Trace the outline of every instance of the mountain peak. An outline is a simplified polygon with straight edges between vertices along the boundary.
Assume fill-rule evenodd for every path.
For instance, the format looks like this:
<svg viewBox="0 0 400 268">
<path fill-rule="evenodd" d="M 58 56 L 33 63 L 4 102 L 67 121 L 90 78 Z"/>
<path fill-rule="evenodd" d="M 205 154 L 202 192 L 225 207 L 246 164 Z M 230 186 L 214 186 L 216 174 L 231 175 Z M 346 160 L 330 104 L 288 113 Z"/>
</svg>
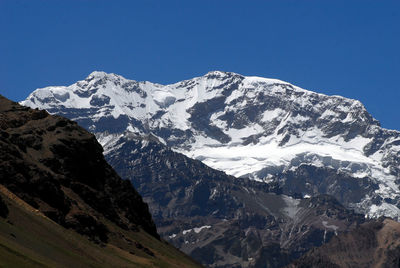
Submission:
<svg viewBox="0 0 400 268">
<path fill-rule="evenodd" d="M 100 80 L 105 78 L 109 80 L 122 79 L 126 79 L 120 75 L 113 73 L 107 73 L 103 71 L 93 71 L 93 72 L 89 74 L 85 80 L 85 81 L 89 81 L 93 79 Z"/>
<path fill-rule="evenodd" d="M 235 76 L 240 76 L 242 75 L 232 72 L 228 72 L 216 70 L 212 71 L 211 71 L 205 74 L 204 77 L 209 78 L 207 79 L 223 78 Z"/>
<path fill-rule="evenodd" d="M 81 84 L 88 83 L 94 83 L 101 80 L 111 81 L 115 82 L 116 81 L 126 81 L 124 80 L 130 81 L 134 81 L 132 80 L 128 80 L 122 76 L 114 73 L 107 73 L 103 71 L 94 71 L 88 75 L 88 76 L 82 81 L 77 82 Z"/>
<path fill-rule="evenodd" d="M 93 78 L 103 78 L 105 76 L 112 75 L 110 74 L 109 74 L 103 71 L 98 71 L 96 70 L 92 72 L 87 76 L 87 79 L 90 78 L 88 79 Z"/>
</svg>

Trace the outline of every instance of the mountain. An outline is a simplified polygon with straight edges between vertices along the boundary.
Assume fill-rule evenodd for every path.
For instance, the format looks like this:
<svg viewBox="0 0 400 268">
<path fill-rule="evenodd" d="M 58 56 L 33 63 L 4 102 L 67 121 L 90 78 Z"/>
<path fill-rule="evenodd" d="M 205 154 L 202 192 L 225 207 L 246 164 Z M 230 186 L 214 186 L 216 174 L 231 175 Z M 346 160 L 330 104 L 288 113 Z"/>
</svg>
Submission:
<svg viewBox="0 0 400 268">
<path fill-rule="evenodd" d="M 58 116 L 51 116 L 45 111 L 21 106 L 0 96 L 0 198 L 0 264 L 10 267 L 27 266 L 71 267 L 76 265 L 80 267 L 108 267 L 112 265 L 118 265 L 122 267 L 136 267 L 140 265 L 147 267 L 160 266 L 179 267 L 183 264 L 189 267 L 200 267 L 196 263 L 174 248 L 161 240 L 147 206 L 129 181 L 121 179 L 106 161 L 102 153 L 103 149 L 94 136 L 68 119 Z"/>
<path fill-rule="evenodd" d="M 322 194 L 332 195 L 347 207 L 371 217 L 387 216 L 399 218 L 400 132 L 381 128 L 378 121 L 373 118 L 359 101 L 337 96 L 329 96 L 308 91 L 279 80 L 244 76 L 233 73 L 214 71 L 203 76 L 169 85 L 162 85 L 149 82 L 137 82 L 118 75 L 95 71 L 85 79 L 69 86 L 49 87 L 34 91 L 22 104 L 45 109 L 51 113 L 68 117 L 94 133 L 102 145 L 106 147 L 105 157 L 118 139 L 128 133 L 139 135 L 153 135 L 168 147 L 193 159 L 199 160 L 211 167 L 236 177 L 242 177 L 273 184 L 278 183 L 284 193 L 290 196 L 316 196 Z"/>
<path fill-rule="evenodd" d="M 290 267 L 333 267 L 331 268 L 340 267 L 400 267 L 400 245 L 398 237 L 400 236 L 400 223 L 394 221 L 389 219 L 379 219 L 378 221 L 374 221 L 363 224 L 356 230 L 349 233 L 345 233 L 333 238 L 330 242 L 318 248 L 314 249 L 293 263 Z"/>
<path fill-rule="evenodd" d="M 213 169 L 199 161 L 191 159 L 182 154 L 173 151 L 152 135 L 140 136 L 131 133 L 121 136 L 110 148 L 106 146 L 108 162 L 125 178 L 129 178 L 148 204 L 161 236 L 180 249 L 208 267 L 283 267 L 313 248 L 323 244 L 339 233 L 352 230 L 364 221 L 364 215 L 354 213 L 346 209 L 332 197 L 325 195 L 308 198 L 293 198 L 283 194 L 278 186 L 243 178 L 235 178 Z"/>
<path fill-rule="evenodd" d="M 309 249 L 325 244 L 338 235 L 356 230 L 365 221 L 364 217 L 390 216 L 399 219 L 399 132 L 384 129 L 368 113 L 360 102 L 337 96 L 328 96 L 308 91 L 279 80 L 242 76 L 238 74 L 215 71 L 200 77 L 170 85 L 164 85 L 128 80 L 118 75 L 94 72 L 85 79 L 67 87 L 50 87 L 36 90 L 22 103 L 29 106 L 43 108 L 54 114 L 66 116 L 94 133 L 103 147 L 106 159 L 123 178 L 130 180 L 147 203 L 161 236 L 200 262 L 210 267 L 281 267 L 304 255 Z"/>
</svg>

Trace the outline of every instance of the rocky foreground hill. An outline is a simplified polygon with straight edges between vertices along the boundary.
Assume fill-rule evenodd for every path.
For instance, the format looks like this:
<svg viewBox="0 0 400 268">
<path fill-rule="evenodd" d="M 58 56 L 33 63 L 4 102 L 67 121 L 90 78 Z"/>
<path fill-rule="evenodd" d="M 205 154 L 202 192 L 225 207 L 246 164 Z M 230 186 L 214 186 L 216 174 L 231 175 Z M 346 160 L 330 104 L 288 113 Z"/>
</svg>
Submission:
<svg viewBox="0 0 400 268">
<path fill-rule="evenodd" d="M 81 267 L 106 267 L 115 266 L 126 267 L 149 266 L 194 267 L 199 266 L 185 255 L 161 240 L 147 206 L 128 180 L 122 180 L 105 160 L 100 146 L 95 137 L 72 121 L 62 117 L 49 115 L 46 111 L 23 107 L 0 96 L 0 194 L 1 198 L 0 213 L 0 264 L 10 267 L 29 267 L 33 266 L 70 267 L 77 265 Z"/>
</svg>

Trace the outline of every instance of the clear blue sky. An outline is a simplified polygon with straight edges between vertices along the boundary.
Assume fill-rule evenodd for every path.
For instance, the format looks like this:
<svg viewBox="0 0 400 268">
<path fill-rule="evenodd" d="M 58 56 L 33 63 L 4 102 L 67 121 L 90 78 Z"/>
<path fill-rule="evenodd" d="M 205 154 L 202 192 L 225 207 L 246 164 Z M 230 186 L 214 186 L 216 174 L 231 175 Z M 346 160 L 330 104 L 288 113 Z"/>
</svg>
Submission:
<svg viewBox="0 0 400 268">
<path fill-rule="evenodd" d="M 211 70 L 231 71 L 243 74 L 282 79 L 307 89 L 332 95 L 340 95 L 361 100 L 373 116 L 387 128 L 400 129 L 400 1 L 339 0 L 325 1 L 295 0 L 257 1 L 213 0 L 191 1 L 123 1 L 25 0 L 0 0 L 0 94 L 17 101 L 24 99 L 33 89 L 53 85 L 68 85 L 84 78 L 95 69 L 120 74 L 130 79 L 151 81 L 166 84 L 204 74 Z"/>
</svg>

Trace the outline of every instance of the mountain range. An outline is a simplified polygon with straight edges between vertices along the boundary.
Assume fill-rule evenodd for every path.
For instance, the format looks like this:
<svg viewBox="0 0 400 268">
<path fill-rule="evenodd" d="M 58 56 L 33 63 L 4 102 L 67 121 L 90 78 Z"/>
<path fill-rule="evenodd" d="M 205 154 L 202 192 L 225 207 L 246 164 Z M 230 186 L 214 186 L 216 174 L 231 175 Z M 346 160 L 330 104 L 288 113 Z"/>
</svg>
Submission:
<svg viewBox="0 0 400 268">
<path fill-rule="evenodd" d="M 328 96 L 308 91 L 279 80 L 244 76 L 233 73 L 214 71 L 203 76 L 169 85 L 162 85 L 149 82 L 137 82 L 118 75 L 95 71 L 85 79 L 67 87 L 49 87 L 35 90 L 22 104 L 31 107 L 45 109 L 51 113 L 68 117 L 94 133 L 105 149 L 106 156 L 120 136 L 130 133 L 141 135 L 152 134 L 168 147 L 193 159 L 199 160 L 211 167 L 236 177 L 244 177 L 268 183 L 278 181 L 286 193 L 291 195 L 314 196 L 322 193 L 333 195 L 344 205 L 370 217 L 388 216 L 396 218 L 400 215 L 399 205 L 400 149 L 400 132 L 381 128 L 378 121 L 371 116 L 359 101 L 337 96 Z M 346 192 L 350 195 L 342 196 Z"/>
<path fill-rule="evenodd" d="M 21 104 L 70 118 L 94 134 L 103 147 L 105 158 L 123 179 L 130 180 L 148 205 L 161 236 L 200 262 L 210 267 L 281 267 L 302 256 L 311 249 L 329 242 L 334 237 L 351 233 L 369 218 L 390 217 L 399 220 L 400 132 L 381 128 L 378 121 L 371 116 L 360 102 L 338 96 L 328 96 L 305 90 L 280 80 L 244 76 L 233 73 L 214 71 L 203 76 L 169 85 L 133 81 L 114 74 L 94 72 L 85 79 L 69 86 L 49 87 L 36 90 Z"/>
</svg>

